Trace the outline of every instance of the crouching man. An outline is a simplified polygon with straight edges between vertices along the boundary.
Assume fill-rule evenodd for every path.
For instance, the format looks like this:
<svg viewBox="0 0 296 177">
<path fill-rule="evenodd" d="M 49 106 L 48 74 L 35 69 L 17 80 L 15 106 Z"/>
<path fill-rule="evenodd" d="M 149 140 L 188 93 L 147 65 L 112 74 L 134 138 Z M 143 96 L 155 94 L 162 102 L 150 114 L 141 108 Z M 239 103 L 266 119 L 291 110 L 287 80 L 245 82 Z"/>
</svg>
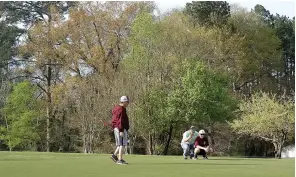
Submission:
<svg viewBox="0 0 296 177">
<path fill-rule="evenodd" d="M 197 136 L 198 138 L 198 133 L 199 132 L 195 131 L 195 127 L 193 126 L 191 126 L 189 130 L 183 133 L 183 138 L 181 142 L 181 146 L 183 150 L 183 156 L 186 161 L 188 155 L 190 155 L 190 159 L 191 158 L 194 156 L 193 152 L 191 154 L 191 151 L 195 151 L 194 150 L 194 143 Z"/>
<path fill-rule="evenodd" d="M 209 145 L 208 138 L 207 139 L 206 134 L 204 130 L 200 130 L 198 134 L 199 134 L 195 140 L 194 147 L 195 148 L 194 153 L 194 160 L 196 160 L 198 155 L 202 155 L 204 160 L 208 159 L 207 156 L 208 153 L 211 152 L 212 152 L 212 150 Z"/>
</svg>

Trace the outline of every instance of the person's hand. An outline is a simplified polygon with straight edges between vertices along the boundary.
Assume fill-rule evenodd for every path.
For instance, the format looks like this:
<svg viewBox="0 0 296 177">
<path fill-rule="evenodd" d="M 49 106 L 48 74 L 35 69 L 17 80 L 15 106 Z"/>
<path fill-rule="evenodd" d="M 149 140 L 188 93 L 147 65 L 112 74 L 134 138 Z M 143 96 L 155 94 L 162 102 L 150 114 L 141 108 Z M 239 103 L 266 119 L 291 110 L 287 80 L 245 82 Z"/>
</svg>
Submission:
<svg viewBox="0 0 296 177">
<path fill-rule="evenodd" d="M 189 137 L 190 139 L 193 135 L 193 133 L 191 131 Z"/>
<path fill-rule="evenodd" d="M 213 148 L 209 148 L 209 152 L 213 152 Z"/>
<path fill-rule="evenodd" d="M 125 135 L 123 134 L 125 133 L 121 132 L 118 134 L 122 137 Z"/>
</svg>

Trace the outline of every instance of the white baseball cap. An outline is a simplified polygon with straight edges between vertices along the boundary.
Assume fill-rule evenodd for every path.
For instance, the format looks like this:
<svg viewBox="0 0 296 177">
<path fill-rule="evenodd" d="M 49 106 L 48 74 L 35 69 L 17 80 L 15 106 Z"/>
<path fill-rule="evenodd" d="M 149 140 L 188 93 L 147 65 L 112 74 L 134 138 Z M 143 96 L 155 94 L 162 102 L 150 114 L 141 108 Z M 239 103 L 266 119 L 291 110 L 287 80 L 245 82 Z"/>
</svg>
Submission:
<svg viewBox="0 0 296 177">
<path fill-rule="evenodd" d="M 123 96 L 120 98 L 120 102 L 123 102 L 121 103 L 125 102 L 129 102 L 129 98 L 127 96 Z"/>
<path fill-rule="evenodd" d="M 205 134 L 206 133 L 202 128 L 199 132 L 199 134 Z"/>
</svg>

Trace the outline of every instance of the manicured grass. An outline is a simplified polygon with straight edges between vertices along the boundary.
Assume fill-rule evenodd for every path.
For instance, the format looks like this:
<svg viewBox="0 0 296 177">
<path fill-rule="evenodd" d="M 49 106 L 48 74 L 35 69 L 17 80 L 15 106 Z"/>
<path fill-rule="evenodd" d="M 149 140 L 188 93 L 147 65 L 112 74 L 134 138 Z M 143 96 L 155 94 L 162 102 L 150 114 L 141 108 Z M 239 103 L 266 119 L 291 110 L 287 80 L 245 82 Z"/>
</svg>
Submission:
<svg viewBox="0 0 296 177">
<path fill-rule="evenodd" d="M 110 159 L 108 155 L 88 154 L 73 154 L 51 153 L 11 152 L 0 152 L 0 175 L 4 177 L 163 177 L 182 177 L 187 176 L 210 177 L 295 177 L 295 163 L 294 159 L 252 159 L 232 158 L 212 157 L 208 160 L 204 160 L 200 159 L 196 161 L 192 160 L 185 161 L 182 157 L 172 156 L 139 156 L 129 155 L 125 156 L 125 160 L 129 162 L 129 165 L 117 165 Z"/>
</svg>

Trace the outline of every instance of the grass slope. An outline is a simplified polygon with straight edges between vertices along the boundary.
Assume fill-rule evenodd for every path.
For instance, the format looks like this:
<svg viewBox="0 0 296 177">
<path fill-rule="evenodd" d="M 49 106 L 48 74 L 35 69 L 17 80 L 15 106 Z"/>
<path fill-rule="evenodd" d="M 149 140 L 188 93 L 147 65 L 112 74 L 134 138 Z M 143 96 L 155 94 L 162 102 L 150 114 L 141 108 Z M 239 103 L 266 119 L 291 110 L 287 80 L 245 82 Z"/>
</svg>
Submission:
<svg viewBox="0 0 296 177">
<path fill-rule="evenodd" d="M 182 156 L 178 157 L 174 156 L 137 156 L 129 155 L 125 157 L 125 160 L 129 162 L 129 165 L 117 165 L 110 159 L 108 155 L 88 154 L 69 154 L 47 153 L 17 152 L 0 152 L 0 174 L 4 177 L 118 177 L 160 177 L 164 176 L 173 177 L 191 176 L 206 177 L 295 177 L 295 163 L 294 159 L 250 159 L 234 158 L 210 157 L 208 161 L 200 159 L 196 161 L 192 160 L 183 160 Z"/>
</svg>

